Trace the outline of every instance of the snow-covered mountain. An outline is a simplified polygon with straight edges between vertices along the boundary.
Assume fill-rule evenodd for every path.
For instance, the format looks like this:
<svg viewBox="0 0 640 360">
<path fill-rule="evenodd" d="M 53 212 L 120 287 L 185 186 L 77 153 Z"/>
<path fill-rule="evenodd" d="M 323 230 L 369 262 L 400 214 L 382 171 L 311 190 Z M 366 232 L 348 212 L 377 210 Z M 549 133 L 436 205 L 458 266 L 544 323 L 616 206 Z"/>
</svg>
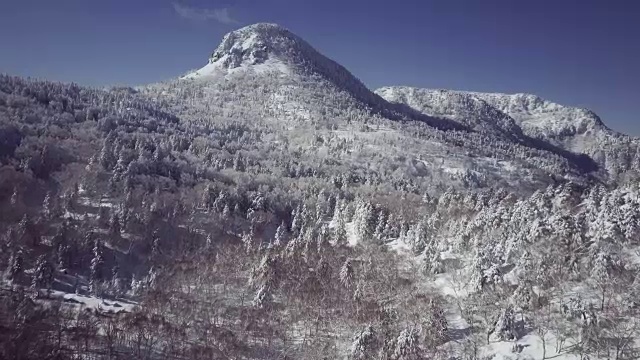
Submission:
<svg viewBox="0 0 640 360">
<path fill-rule="evenodd" d="M 607 127 L 597 114 L 587 109 L 558 104 L 531 94 L 507 94 L 474 92 L 470 94 L 483 100 L 512 117 L 529 136 L 543 140 L 572 152 L 587 154 L 601 164 L 611 175 L 616 176 L 628 170 L 640 171 L 640 158 L 638 154 L 640 147 L 640 139 L 621 134 Z"/>
<path fill-rule="evenodd" d="M 296 100 L 284 95 L 294 88 L 320 84 L 331 89 L 323 89 L 324 92 L 341 92 L 340 96 L 349 98 L 350 105 L 388 118 L 399 119 L 417 119 L 442 129 L 461 128 L 454 122 L 424 116 L 408 108 L 390 104 L 368 88 L 344 67 L 321 54 L 305 41 L 282 26 L 270 23 L 257 23 L 231 32 L 225 35 L 219 46 L 214 50 L 205 66 L 184 75 L 179 79 L 211 84 L 226 79 L 236 79 L 248 74 L 279 78 L 270 80 L 276 85 L 286 82 L 285 86 L 278 89 L 278 94 L 270 99 L 272 107 L 289 108 L 295 108 Z M 317 93 L 312 97 L 325 96 Z M 302 99 L 302 94 L 298 94 L 297 98 Z"/>
<path fill-rule="evenodd" d="M 360 100 L 370 105 L 374 106 L 380 103 L 381 99 L 375 95 L 341 65 L 322 55 L 302 39 L 288 30 L 276 24 L 266 23 L 257 23 L 226 34 L 220 44 L 211 55 L 208 63 L 203 68 L 182 77 L 186 79 L 194 79 L 211 76 L 223 73 L 245 70 L 250 67 L 256 72 L 275 71 L 288 75 L 295 73 L 300 75 L 319 76 L 331 82 L 337 87 L 346 89 Z"/>
<path fill-rule="evenodd" d="M 398 101 L 389 102 L 369 89 L 345 68 L 321 54 L 299 37 L 283 27 L 273 24 L 254 24 L 226 34 L 203 67 L 174 80 L 140 88 L 142 94 L 155 100 L 171 103 L 182 118 L 205 125 L 228 119 L 259 127 L 261 131 L 274 132 L 291 146 L 302 150 L 309 161 L 316 161 L 323 148 L 337 142 L 347 142 L 340 160 L 343 166 L 359 168 L 377 178 L 399 172 L 417 182 L 433 182 L 441 184 L 457 183 L 466 186 L 484 186 L 490 183 L 513 186 L 549 183 L 561 179 L 585 179 L 585 172 L 593 169 L 581 165 L 571 154 L 529 142 L 513 119 L 481 100 L 460 95 L 450 102 L 454 110 L 451 114 L 441 109 L 432 112 Z M 481 114 L 474 118 L 454 116 L 458 114 Z M 321 145 L 316 143 L 317 138 L 324 139 Z M 432 104 L 440 102 L 434 97 Z"/>
<path fill-rule="evenodd" d="M 391 102 L 405 104 L 418 111 L 431 116 L 442 116 L 468 125 L 476 129 L 496 129 L 515 134 L 523 134 L 532 139 L 536 139 L 576 154 L 586 154 L 592 158 L 609 171 L 615 173 L 633 168 L 634 158 L 621 159 L 619 153 L 636 154 L 638 145 L 638 140 L 615 132 L 607 127 L 597 115 L 590 110 L 562 105 L 528 94 L 510 94 L 424 89 L 400 86 L 380 88 L 374 92 Z"/>
<path fill-rule="evenodd" d="M 511 117 L 480 98 L 469 94 L 446 90 L 434 90 L 406 87 L 383 87 L 374 92 L 390 102 L 406 104 L 413 109 L 430 116 L 446 118 L 455 121 L 476 131 L 487 133 L 499 134 L 512 139 L 522 139 L 523 132 L 519 125 Z"/>
<path fill-rule="evenodd" d="M 405 88 L 385 88 L 373 93 L 346 70 L 285 29 L 273 24 L 256 24 L 228 34 L 203 68 L 167 82 L 137 88 L 98 89 L 0 74 L 0 270 L 0 358 L 94 358 L 112 355 L 124 358 L 192 358 L 196 353 L 215 358 L 260 359 L 412 359 L 418 357 L 433 359 L 638 359 L 640 332 L 640 187 L 632 169 L 640 169 L 637 139 L 614 133 L 587 113 L 530 97 Z M 594 180 L 607 179 L 594 159 L 619 180 L 606 185 Z"/>
<path fill-rule="evenodd" d="M 595 113 L 590 110 L 557 104 L 534 95 L 528 94 L 513 94 L 466 92 L 460 92 L 479 98 L 512 117 L 522 128 L 525 132 L 534 137 L 552 138 L 561 138 L 581 134 L 585 134 L 609 130 Z"/>
<path fill-rule="evenodd" d="M 523 133 L 531 137 L 546 140 L 558 145 L 563 145 L 568 138 L 578 136 L 595 136 L 599 133 L 611 133 L 597 115 L 590 110 L 560 105 L 543 99 L 535 95 L 525 94 L 510 94 L 471 92 L 463 91 L 418 88 L 401 86 L 377 88 L 376 93 L 390 102 L 403 103 L 423 113 L 433 116 L 444 116 L 452 120 L 464 123 L 477 129 L 497 128 L 513 134 L 519 134 Z M 578 146 L 568 149 L 582 152 Z"/>
</svg>

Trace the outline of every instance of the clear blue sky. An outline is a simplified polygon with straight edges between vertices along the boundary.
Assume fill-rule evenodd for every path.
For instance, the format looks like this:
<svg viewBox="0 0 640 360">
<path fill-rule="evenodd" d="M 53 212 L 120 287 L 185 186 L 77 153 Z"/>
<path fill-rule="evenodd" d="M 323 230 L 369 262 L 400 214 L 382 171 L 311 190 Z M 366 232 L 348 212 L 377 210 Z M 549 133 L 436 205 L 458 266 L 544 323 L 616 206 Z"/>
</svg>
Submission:
<svg viewBox="0 0 640 360">
<path fill-rule="evenodd" d="M 143 0 L 0 0 L 0 72 L 75 82 L 87 85 L 142 84 L 170 78 L 203 65 L 225 32 L 256 22 L 274 22 L 285 26 L 305 39 L 323 53 L 344 65 L 371 88 L 387 85 L 407 85 L 423 87 L 498 92 L 529 92 L 554 101 L 593 109 L 614 129 L 640 136 L 640 119 L 636 105 L 640 98 L 640 1 L 630 0 L 413 0 L 409 1 L 349 0 Z"/>
</svg>

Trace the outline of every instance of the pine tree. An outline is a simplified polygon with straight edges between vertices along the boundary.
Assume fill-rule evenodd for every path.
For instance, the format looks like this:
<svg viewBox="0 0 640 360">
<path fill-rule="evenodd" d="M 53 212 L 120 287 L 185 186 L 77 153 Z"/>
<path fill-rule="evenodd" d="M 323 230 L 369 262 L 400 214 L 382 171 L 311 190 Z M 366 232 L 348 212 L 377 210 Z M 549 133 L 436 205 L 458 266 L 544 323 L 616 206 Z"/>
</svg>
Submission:
<svg viewBox="0 0 640 360">
<path fill-rule="evenodd" d="M 302 234 L 302 243 L 304 244 L 303 257 L 306 262 L 310 261 L 312 256 L 317 252 L 314 251 L 314 247 L 317 243 L 314 241 L 315 233 L 314 229 L 311 227 L 307 227 Z"/>
<path fill-rule="evenodd" d="M 116 196 L 118 192 L 118 177 L 117 173 L 114 172 L 110 178 L 109 177 L 108 188 L 109 194 L 113 196 Z"/>
<path fill-rule="evenodd" d="M 2 239 L 3 244 L 1 243 L 0 242 L 0 246 L 2 246 L 12 249 L 16 246 L 16 231 L 13 227 L 9 227 L 6 232 Z"/>
<path fill-rule="evenodd" d="M 296 257 L 298 254 L 299 250 L 302 246 L 300 237 L 294 237 L 296 238 L 291 238 L 287 243 L 286 247 L 285 248 L 285 255 L 290 258 Z"/>
<path fill-rule="evenodd" d="M 225 206 L 229 206 L 228 205 L 230 201 L 229 196 L 226 191 L 221 191 L 218 196 L 214 201 L 212 205 L 212 207 L 216 212 L 221 213 L 224 211 Z"/>
<path fill-rule="evenodd" d="M 494 333 L 500 341 L 510 341 L 518 339 L 519 335 L 519 329 L 517 328 L 517 324 L 514 311 L 512 305 L 508 305 L 500 314 L 496 323 Z"/>
<path fill-rule="evenodd" d="M 120 151 L 116 164 L 114 168 L 114 172 L 119 175 L 119 177 L 125 174 L 127 170 L 128 166 L 128 163 L 124 152 Z"/>
<path fill-rule="evenodd" d="M 410 359 L 416 359 L 421 352 L 419 345 L 419 330 L 413 327 L 402 330 L 398 337 L 396 341 L 396 346 L 394 352 L 394 358 L 399 360 Z"/>
<path fill-rule="evenodd" d="M 52 218 L 55 214 L 54 206 L 52 197 L 50 192 L 48 192 L 45 197 L 42 204 L 43 214 L 46 220 Z"/>
<path fill-rule="evenodd" d="M 346 224 L 343 218 L 339 218 L 334 224 L 333 233 L 333 241 L 335 245 L 339 247 L 348 245 L 348 240 L 346 228 Z"/>
<path fill-rule="evenodd" d="M 202 195 L 202 200 L 201 198 L 202 206 L 206 209 L 210 209 L 212 206 L 213 189 L 211 185 L 207 184 L 204 189 Z"/>
<path fill-rule="evenodd" d="M 159 235 L 157 231 L 154 231 L 153 236 L 152 234 L 151 253 L 150 255 L 153 262 L 157 262 L 162 252 L 160 240 L 161 240 Z"/>
<path fill-rule="evenodd" d="M 341 284 L 346 287 L 349 288 L 352 284 L 354 277 L 354 271 L 352 261 L 351 259 L 347 259 L 342 266 L 340 270 L 339 277 Z"/>
<path fill-rule="evenodd" d="M 320 227 L 317 236 L 317 242 L 316 247 L 319 254 L 325 252 L 330 245 L 329 242 L 329 238 L 330 234 L 328 226 L 325 222 Z"/>
<path fill-rule="evenodd" d="M 275 234 L 274 238 L 273 245 L 276 248 L 280 248 L 285 242 L 286 244 L 286 226 L 284 222 L 282 222 L 278 227 Z"/>
<path fill-rule="evenodd" d="M 240 153 L 241 152 L 236 152 L 233 163 L 233 169 L 240 172 L 244 172 L 245 170 L 245 162 L 243 158 Z"/>
<path fill-rule="evenodd" d="M 114 154 L 114 147 L 112 139 L 114 137 L 108 136 L 104 141 L 99 157 L 99 162 L 103 169 L 108 171 L 113 169 L 116 163 L 116 158 Z M 109 135 L 111 135 L 112 131 Z M 115 132 L 114 135 L 115 137 Z"/>
<path fill-rule="evenodd" d="M 15 254 L 12 255 L 9 261 L 9 265 L 7 271 L 8 279 L 13 282 L 17 281 L 23 273 L 24 269 L 24 260 L 22 250 L 18 250 Z"/>
<path fill-rule="evenodd" d="M 254 240 L 251 233 L 247 232 L 246 232 L 242 234 L 241 241 L 244 246 L 246 254 L 247 253 L 248 254 L 254 251 Z"/>
<path fill-rule="evenodd" d="M 374 210 L 370 203 L 359 199 L 356 209 L 353 220 L 353 224 L 355 233 L 359 241 L 367 240 L 371 240 L 374 234 L 376 226 L 376 218 Z"/>
<path fill-rule="evenodd" d="M 70 246 L 62 244 L 59 248 L 57 254 L 57 259 L 58 265 L 60 269 L 67 269 L 71 267 L 71 256 L 72 258 L 71 250 Z"/>
<path fill-rule="evenodd" d="M 385 212 L 382 212 L 378 217 L 376 227 L 375 226 L 374 238 L 381 242 L 385 240 L 385 230 L 387 226 L 387 222 L 388 218 Z"/>
<path fill-rule="evenodd" d="M 295 210 L 292 215 L 292 219 L 291 232 L 294 236 L 297 236 L 301 230 L 304 224 L 302 207 L 303 206 L 299 205 L 298 206 Z"/>
<path fill-rule="evenodd" d="M 593 262 L 591 273 L 591 277 L 599 289 L 600 291 L 600 298 L 601 302 L 600 307 L 601 311 L 604 310 L 606 298 L 606 294 L 609 288 L 610 276 L 610 255 L 606 248 L 602 247 L 597 253 Z"/>
<path fill-rule="evenodd" d="M 371 359 L 374 357 L 376 344 L 376 334 L 373 327 L 369 325 L 361 331 L 356 334 L 352 343 L 350 352 L 353 359 L 358 360 L 362 360 Z"/>
<path fill-rule="evenodd" d="M 99 239 L 96 239 L 94 243 L 93 253 L 93 257 L 91 261 L 90 272 L 90 292 L 95 295 L 98 295 L 100 282 L 103 280 L 103 273 L 104 261 L 102 245 Z"/>
<path fill-rule="evenodd" d="M 228 204 L 225 204 L 225 205 L 222 212 L 222 218 L 226 220 L 229 220 L 231 217 L 231 212 L 230 208 Z"/>
<path fill-rule="evenodd" d="M 262 285 L 258 290 L 253 300 L 253 305 L 259 308 L 265 308 L 269 306 L 269 305 L 273 300 L 273 299 L 270 288 L 268 285 Z"/>
<path fill-rule="evenodd" d="M 113 268 L 112 270 L 110 282 L 110 287 L 112 292 L 116 297 L 121 295 L 123 293 L 124 289 L 124 282 L 121 277 L 120 274 L 120 270 L 118 265 L 116 264 Z"/>
<path fill-rule="evenodd" d="M 428 275 L 436 275 L 442 272 L 441 253 L 437 251 L 429 251 L 425 250 L 423 258 L 422 270 Z"/>
<path fill-rule="evenodd" d="M 335 225 L 339 220 L 345 221 L 344 216 L 346 216 L 345 206 L 344 200 L 337 200 L 335 205 L 334 207 L 334 211 L 331 223 Z"/>
<path fill-rule="evenodd" d="M 260 263 L 257 268 L 253 272 L 251 282 L 254 285 L 263 286 L 267 286 L 269 289 L 274 288 L 278 285 L 279 279 L 279 275 L 277 267 L 277 260 L 271 255 L 267 253 L 267 254 L 263 256 Z"/>
<path fill-rule="evenodd" d="M 448 323 L 442 306 L 434 301 L 431 301 L 430 308 L 430 322 L 429 327 L 431 331 L 431 338 L 435 341 L 437 345 L 443 344 L 449 340 L 448 329 Z"/>
<path fill-rule="evenodd" d="M 352 299 L 357 303 L 361 302 L 363 300 L 364 296 L 364 281 L 360 280 L 356 283 L 356 285 Z"/>
<path fill-rule="evenodd" d="M 32 280 L 32 285 L 31 283 L 32 290 L 37 291 L 42 288 L 49 290 L 53 284 L 54 278 L 54 269 L 48 259 L 46 255 L 41 255 L 36 262 L 36 266 Z"/>
</svg>

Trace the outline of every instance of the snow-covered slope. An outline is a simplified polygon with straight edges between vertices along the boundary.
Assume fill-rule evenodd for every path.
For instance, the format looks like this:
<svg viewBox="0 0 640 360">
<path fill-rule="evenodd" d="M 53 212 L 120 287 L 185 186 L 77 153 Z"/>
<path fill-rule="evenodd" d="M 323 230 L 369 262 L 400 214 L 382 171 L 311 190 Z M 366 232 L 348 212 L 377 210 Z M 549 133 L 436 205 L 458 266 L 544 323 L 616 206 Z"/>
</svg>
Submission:
<svg viewBox="0 0 640 360">
<path fill-rule="evenodd" d="M 220 44 L 210 57 L 208 63 L 202 68 L 184 76 L 183 79 L 193 79 L 204 78 L 237 71 L 251 69 L 256 72 L 268 72 L 273 71 L 288 75 L 294 73 L 298 75 L 319 76 L 341 89 L 345 89 L 359 100 L 374 108 L 384 102 L 369 90 L 366 86 L 342 66 L 321 54 L 305 41 L 280 25 L 268 23 L 257 23 L 226 34 Z"/>
<path fill-rule="evenodd" d="M 525 132 L 534 137 L 553 138 L 562 138 L 575 135 L 592 133 L 609 130 L 595 113 L 589 110 L 585 109 L 561 105 L 530 94 L 511 94 L 468 92 L 458 92 L 472 95 L 485 101 L 515 119 Z"/>
<path fill-rule="evenodd" d="M 629 170 L 640 171 L 640 160 L 638 153 L 640 146 L 640 139 L 621 134 L 608 128 L 598 115 L 587 109 L 558 104 L 530 94 L 513 94 L 481 93 L 469 93 L 482 99 L 512 117 L 521 127 L 526 134 L 534 138 L 540 139 L 575 153 L 585 153 L 594 159 L 614 177 L 620 175 Z"/>
<path fill-rule="evenodd" d="M 517 123 L 509 116 L 478 97 L 469 94 L 447 90 L 434 90 L 409 87 L 383 87 L 374 92 L 386 100 L 395 103 L 402 103 L 426 115 L 437 117 L 443 117 L 455 121 L 476 131 L 487 132 L 513 139 L 522 139 L 523 132 Z"/>
<path fill-rule="evenodd" d="M 433 116 L 444 116 L 450 119 L 464 123 L 476 129 L 497 129 L 514 134 L 524 133 L 534 138 L 546 140 L 558 145 L 564 145 L 565 139 L 580 135 L 595 137 L 600 133 L 608 133 L 612 132 L 604 124 L 596 114 L 589 110 L 557 104 L 543 99 L 535 95 L 525 94 L 509 94 L 427 89 L 399 86 L 380 88 L 374 92 L 391 102 L 403 103 L 423 113 Z M 580 148 L 576 146 L 566 150 L 582 152 Z"/>
<path fill-rule="evenodd" d="M 375 92 L 390 102 L 405 104 L 418 111 L 431 116 L 441 116 L 467 125 L 479 131 L 499 132 L 523 135 L 545 146 L 555 147 L 574 154 L 585 154 L 593 159 L 611 174 L 616 175 L 623 171 L 633 168 L 633 156 L 638 150 L 638 140 L 615 132 L 608 128 L 595 113 L 590 110 L 562 105 L 528 94 L 509 94 L 423 89 L 400 86 L 380 88 Z"/>
<path fill-rule="evenodd" d="M 289 147 L 308 151 L 309 161 L 317 161 L 316 140 L 346 143 L 340 164 L 350 167 L 363 167 L 379 176 L 393 174 L 411 177 L 412 181 L 481 186 L 500 183 L 506 186 L 546 183 L 565 178 L 584 179 L 584 169 L 565 154 L 527 143 L 518 125 L 508 116 L 488 105 L 485 101 L 461 94 L 450 100 L 451 112 L 439 107 L 434 111 L 426 111 L 401 101 L 388 101 L 370 90 L 344 67 L 321 54 L 301 38 L 279 25 L 260 23 L 228 33 L 213 52 L 205 66 L 178 79 L 140 88 L 141 95 L 172 103 L 181 118 L 203 124 L 228 120 L 278 130 L 275 136 L 285 137 Z M 430 101 L 435 107 L 446 94 L 434 95 Z"/>
</svg>

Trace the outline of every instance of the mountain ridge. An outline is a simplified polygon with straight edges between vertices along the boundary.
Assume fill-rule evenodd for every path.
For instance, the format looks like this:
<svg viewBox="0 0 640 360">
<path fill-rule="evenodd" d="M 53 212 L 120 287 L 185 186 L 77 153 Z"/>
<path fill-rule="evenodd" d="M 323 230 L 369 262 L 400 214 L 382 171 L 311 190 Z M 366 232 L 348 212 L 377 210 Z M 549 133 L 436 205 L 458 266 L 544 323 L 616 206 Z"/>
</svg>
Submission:
<svg viewBox="0 0 640 360">
<path fill-rule="evenodd" d="M 523 131 L 532 130 L 539 128 L 548 128 L 555 131 L 555 133 L 549 134 L 543 134 L 547 136 L 552 135 L 561 136 L 568 131 L 560 127 L 563 123 L 549 124 L 538 124 L 534 121 L 527 122 L 524 115 L 534 113 L 538 109 L 542 108 L 548 113 L 556 109 L 565 110 L 573 116 L 563 119 L 566 126 L 577 125 L 566 121 L 575 118 L 582 121 L 574 132 L 581 133 L 592 129 L 614 131 L 609 128 L 595 112 L 590 109 L 559 104 L 535 94 L 527 93 L 508 93 L 472 91 L 449 89 L 438 89 L 424 88 L 409 86 L 385 86 L 374 90 L 375 93 L 381 94 L 385 94 L 391 99 L 394 95 L 389 93 L 395 91 L 402 93 L 413 92 L 411 93 L 420 92 L 427 94 L 441 93 L 450 94 L 461 96 L 468 96 L 477 99 L 482 100 L 496 109 L 511 117 L 518 125 L 523 127 Z M 518 113 L 525 113 L 519 117 Z M 550 125 L 556 125 L 555 129 Z"/>
<path fill-rule="evenodd" d="M 166 84 L 155 84 L 141 90 L 152 98 L 172 98 L 175 106 L 182 107 L 185 103 L 178 101 L 179 94 L 192 93 L 188 101 L 200 112 L 206 111 L 208 116 L 220 112 L 218 117 L 240 110 L 245 114 L 254 114 L 273 123 L 287 122 L 288 129 L 305 127 L 304 123 L 310 121 L 315 127 L 322 126 L 333 130 L 350 129 L 359 122 L 370 129 L 370 124 L 386 129 L 418 127 L 405 136 L 421 136 L 425 144 L 416 147 L 414 157 L 425 159 L 420 163 L 427 168 L 416 173 L 437 173 L 455 177 L 476 178 L 492 172 L 495 177 L 504 172 L 514 173 L 505 177 L 516 179 L 515 169 L 522 165 L 527 168 L 526 173 L 540 166 L 560 177 L 582 177 L 595 170 L 569 152 L 543 143 L 539 140 L 533 141 L 523 134 L 510 118 L 480 101 L 480 106 L 502 116 L 503 123 L 485 126 L 480 122 L 457 121 L 440 113 L 432 114 L 422 112 L 400 102 L 391 102 L 370 90 L 344 67 L 319 52 L 298 36 L 278 25 L 260 23 L 229 32 L 212 53 L 204 67 Z M 495 163 L 487 168 L 488 158 L 494 158 L 508 161 Z M 527 176 L 517 182 L 545 178 Z M 455 164 L 450 164 L 444 157 L 455 159 Z M 521 164 L 513 168 L 510 161 Z M 327 137 L 341 133 L 329 132 Z M 377 131 L 368 130 L 373 137 Z M 495 147 L 487 148 L 492 142 Z"/>
<path fill-rule="evenodd" d="M 575 154 L 585 154 L 615 175 L 635 166 L 630 159 L 619 159 L 624 156 L 619 152 L 636 153 L 640 143 L 640 139 L 617 132 L 609 128 L 596 113 L 588 109 L 563 105 L 544 99 L 538 95 L 522 93 L 512 94 L 419 88 L 406 86 L 387 86 L 374 91 L 389 101 L 406 104 L 421 112 L 435 116 L 441 115 L 457 121 L 468 121 L 469 115 L 481 124 L 491 123 L 496 117 L 488 117 L 463 103 L 460 111 L 460 102 L 456 97 L 463 97 L 468 103 L 473 100 L 482 101 L 500 114 L 507 116 L 518 126 L 520 131 L 528 137 Z M 612 157 L 610 153 L 619 154 Z M 452 113 L 451 108 L 457 110 Z"/>
</svg>

